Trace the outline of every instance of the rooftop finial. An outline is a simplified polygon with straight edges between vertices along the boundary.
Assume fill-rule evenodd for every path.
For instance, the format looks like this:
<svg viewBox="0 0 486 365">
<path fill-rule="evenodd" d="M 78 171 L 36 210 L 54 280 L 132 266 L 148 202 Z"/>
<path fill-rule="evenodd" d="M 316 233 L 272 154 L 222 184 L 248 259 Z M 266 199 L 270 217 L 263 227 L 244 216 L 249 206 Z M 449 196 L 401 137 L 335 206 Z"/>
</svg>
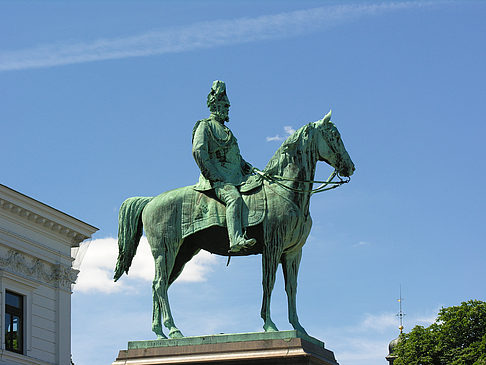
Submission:
<svg viewBox="0 0 486 365">
<path fill-rule="evenodd" d="M 401 284 L 400 287 L 400 296 L 398 300 L 399 304 L 399 312 L 397 315 L 398 318 L 399 316 L 399 321 L 400 325 L 399 326 L 400 334 L 402 334 L 403 328 L 403 318 L 406 314 L 402 312 L 402 302 L 403 300 L 401 290 Z"/>
</svg>

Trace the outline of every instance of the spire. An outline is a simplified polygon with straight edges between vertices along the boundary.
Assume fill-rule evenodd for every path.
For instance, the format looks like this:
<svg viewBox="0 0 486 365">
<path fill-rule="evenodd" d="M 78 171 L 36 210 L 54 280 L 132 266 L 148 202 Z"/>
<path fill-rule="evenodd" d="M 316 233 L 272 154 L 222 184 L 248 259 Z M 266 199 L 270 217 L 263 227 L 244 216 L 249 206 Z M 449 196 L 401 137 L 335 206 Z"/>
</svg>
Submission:
<svg viewBox="0 0 486 365">
<path fill-rule="evenodd" d="M 403 297 L 402 299 L 401 284 L 400 286 L 400 295 L 398 300 L 399 304 L 399 311 L 397 315 L 396 315 L 399 319 L 399 326 L 398 328 L 400 332 L 399 336 L 395 339 L 390 342 L 389 345 L 389 354 L 385 357 L 389 364 L 393 365 L 393 363 L 397 358 L 397 357 L 393 352 L 393 351 L 395 347 L 401 339 L 401 334 L 402 336 L 404 326 L 403 325 L 403 317 L 407 314 L 403 313 L 402 307 Z"/>
</svg>

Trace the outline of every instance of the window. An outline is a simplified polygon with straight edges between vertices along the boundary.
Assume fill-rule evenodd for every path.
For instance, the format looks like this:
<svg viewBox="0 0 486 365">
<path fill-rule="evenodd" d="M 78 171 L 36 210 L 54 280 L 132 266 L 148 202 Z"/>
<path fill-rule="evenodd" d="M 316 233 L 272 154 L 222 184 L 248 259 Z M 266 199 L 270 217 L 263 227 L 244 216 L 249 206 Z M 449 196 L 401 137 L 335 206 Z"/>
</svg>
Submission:
<svg viewBox="0 0 486 365">
<path fill-rule="evenodd" d="M 19 353 L 23 353 L 23 322 L 24 298 L 23 296 L 6 290 L 5 295 L 5 348 L 7 350 Z"/>
</svg>

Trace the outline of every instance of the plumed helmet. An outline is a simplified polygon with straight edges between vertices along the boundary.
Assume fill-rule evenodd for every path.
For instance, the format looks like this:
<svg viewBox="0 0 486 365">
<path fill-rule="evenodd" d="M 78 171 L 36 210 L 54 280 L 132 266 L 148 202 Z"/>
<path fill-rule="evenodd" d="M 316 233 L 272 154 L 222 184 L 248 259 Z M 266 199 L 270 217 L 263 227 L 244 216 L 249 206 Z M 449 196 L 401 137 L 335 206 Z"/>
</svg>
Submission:
<svg viewBox="0 0 486 365">
<path fill-rule="evenodd" d="M 211 110 L 213 106 L 217 103 L 224 103 L 228 105 L 229 107 L 230 103 L 226 93 L 226 86 L 224 82 L 219 80 L 215 80 L 212 85 L 210 93 L 208 94 L 207 101 L 207 105 L 210 109 Z"/>
</svg>

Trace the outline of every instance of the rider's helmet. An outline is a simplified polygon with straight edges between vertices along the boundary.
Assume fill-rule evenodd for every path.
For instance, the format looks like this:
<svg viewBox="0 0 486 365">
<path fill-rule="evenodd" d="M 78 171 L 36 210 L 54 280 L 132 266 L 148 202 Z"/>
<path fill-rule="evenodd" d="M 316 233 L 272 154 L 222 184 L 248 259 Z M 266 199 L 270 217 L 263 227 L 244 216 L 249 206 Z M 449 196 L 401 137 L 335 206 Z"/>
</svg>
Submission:
<svg viewBox="0 0 486 365">
<path fill-rule="evenodd" d="M 212 113 L 213 112 L 217 111 L 219 106 L 224 106 L 229 107 L 230 103 L 226 93 L 226 86 L 224 82 L 219 80 L 215 80 L 212 85 L 211 90 L 207 98 L 207 105 Z"/>
</svg>

